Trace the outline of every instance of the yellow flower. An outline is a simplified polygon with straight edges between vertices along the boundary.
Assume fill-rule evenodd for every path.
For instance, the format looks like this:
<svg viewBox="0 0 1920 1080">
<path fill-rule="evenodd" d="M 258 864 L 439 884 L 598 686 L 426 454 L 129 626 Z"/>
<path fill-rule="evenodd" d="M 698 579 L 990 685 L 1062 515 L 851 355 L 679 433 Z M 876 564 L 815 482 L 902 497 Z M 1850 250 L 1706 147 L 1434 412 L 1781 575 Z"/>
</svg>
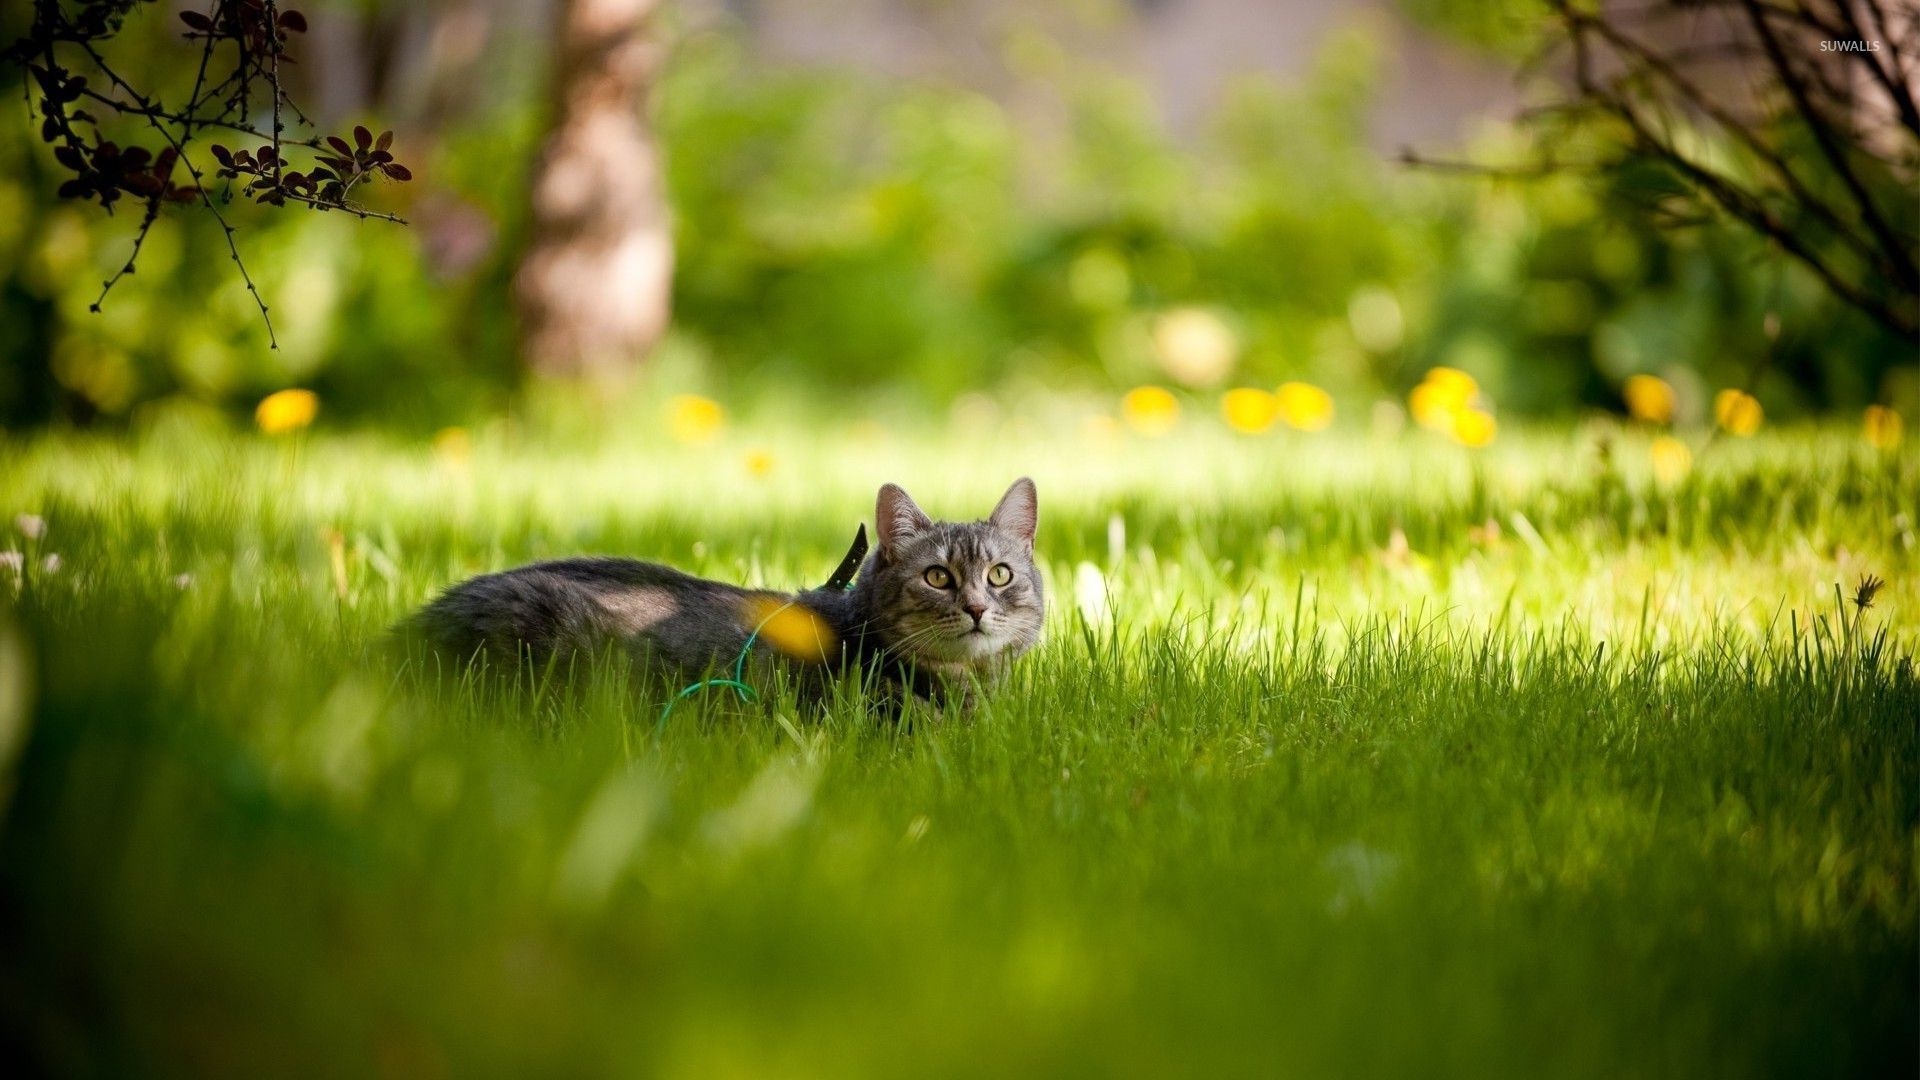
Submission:
<svg viewBox="0 0 1920 1080">
<path fill-rule="evenodd" d="M 1173 430 L 1179 422 L 1180 406 L 1174 395 L 1162 387 L 1149 385 L 1134 388 L 1124 395 L 1121 404 L 1121 414 L 1127 425 L 1139 433 L 1150 436 L 1161 436 Z"/>
<path fill-rule="evenodd" d="M 1741 390 L 1729 388 L 1721 391 L 1715 396 L 1714 413 L 1719 426 L 1731 434 L 1741 437 L 1748 437 L 1754 434 L 1762 424 L 1764 414 L 1760 403 L 1751 395 Z"/>
<path fill-rule="evenodd" d="M 1692 463 L 1692 454 L 1686 443 L 1672 436 L 1662 435 L 1653 439 L 1649 447 L 1649 451 L 1653 474 L 1657 483 L 1667 488 L 1680 482 L 1689 473 Z"/>
<path fill-rule="evenodd" d="M 1243 434 L 1257 434 L 1271 428 L 1277 419 L 1279 405 L 1274 395 L 1264 390 L 1249 388 L 1237 388 L 1228 391 L 1221 399 L 1222 417 L 1230 428 Z"/>
<path fill-rule="evenodd" d="M 1238 358 L 1239 343 L 1232 329 L 1215 314 L 1200 308 L 1182 308 L 1165 313 L 1155 322 L 1153 339 L 1160 366 L 1176 381 L 1187 386 L 1198 387 L 1215 385 L 1227 376 Z"/>
<path fill-rule="evenodd" d="M 1657 424 L 1671 424 L 1675 409 L 1675 394 L 1671 385 L 1659 377 L 1645 374 L 1635 374 L 1626 380 L 1623 387 L 1623 395 L 1630 414 L 1636 419 Z"/>
<path fill-rule="evenodd" d="M 310 425 L 317 416 L 319 401 L 317 395 L 307 389 L 286 389 L 274 393 L 261 400 L 255 410 L 256 424 L 264 434 L 277 435 L 302 429 Z"/>
<path fill-rule="evenodd" d="M 763 449 L 753 449 L 746 454 L 743 461 L 746 471 L 751 475 L 757 477 L 765 477 L 771 474 L 775 466 L 775 459 L 770 451 Z"/>
<path fill-rule="evenodd" d="M 702 396 L 690 394 L 680 394 L 668 399 L 668 433 L 675 441 L 692 445 L 703 445 L 711 443 L 717 438 L 725 424 L 725 410 L 718 402 Z"/>
<path fill-rule="evenodd" d="M 1497 433 L 1497 422 L 1491 414 L 1478 408 L 1464 408 L 1453 414 L 1450 433 L 1454 440 L 1464 446 L 1475 448 L 1485 447 L 1493 441 Z"/>
<path fill-rule="evenodd" d="M 826 621 L 806 607 L 771 596 L 762 595 L 749 598 L 743 606 L 744 616 L 758 631 L 758 637 L 773 646 L 788 657 L 808 663 L 821 663 L 826 661 L 838 647 L 837 636 Z"/>
<path fill-rule="evenodd" d="M 1429 370 L 1422 382 L 1409 394 L 1409 410 L 1418 424 L 1429 429 L 1450 434 L 1455 428 L 1457 414 L 1469 408 L 1479 393 L 1478 383 L 1468 373 L 1452 367 L 1438 366 Z"/>
<path fill-rule="evenodd" d="M 1445 431 L 1450 430 L 1454 413 L 1458 410 L 1459 406 L 1446 400 L 1445 394 L 1439 387 L 1423 382 L 1410 391 L 1408 399 L 1409 411 L 1418 424 L 1431 430 Z"/>
<path fill-rule="evenodd" d="M 463 467 L 469 460 L 471 453 L 471 440 L 468 432 L 463 427 L 451 426 L 442 429 L 435 434 L 432 440 L 432 446 L 435 456 L 445 465 L 455 468 Z"/>
<path fill-rule="evenodd" d="M 1304 431 L 1320 431 L 1331 425 L 1334 415 L 1334 401 L 1326 391 L 1316 386 L 1301 382 L 1288 382 L 1280 385 L 1276 394 L 1280 415 L 1290 427 Z"/>
<path fill-rule="evenodd" d="M 1468 372 L 1448 366 L 1436 366 L 1428 370 L 1422 381 L 1440 388 L 1455 399 L 1463 402 L 1472 398 L 1480 389 L 1475 379 Z"/>
<path fill-rule="evenodd" d="M 1869 405 L 1864 412 L 1864 434 L 1867 441 L 1877 449 L 1891 451 L 1899 446 L 1903 437 L 1903 421 L 1901 415 L 1892 408 L 1879 405 Z"/>
</svg>

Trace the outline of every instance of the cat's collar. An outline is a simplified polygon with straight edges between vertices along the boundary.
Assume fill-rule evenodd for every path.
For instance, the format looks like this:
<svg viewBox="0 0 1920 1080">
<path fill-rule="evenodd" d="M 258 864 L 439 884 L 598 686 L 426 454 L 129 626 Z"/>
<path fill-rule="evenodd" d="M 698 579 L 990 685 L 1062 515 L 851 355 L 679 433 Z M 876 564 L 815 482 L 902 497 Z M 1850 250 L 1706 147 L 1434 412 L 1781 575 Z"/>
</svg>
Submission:
<svg viewBox="0 0 1920 1080">
<path fill-rule="evenodd" d="M 862 522 L 848 551 L 822 589 L 828 591 L 847 591 L 853 587 L 853 579 L 868 551 L 869 545 L 865 526 Z"/>
</svg>

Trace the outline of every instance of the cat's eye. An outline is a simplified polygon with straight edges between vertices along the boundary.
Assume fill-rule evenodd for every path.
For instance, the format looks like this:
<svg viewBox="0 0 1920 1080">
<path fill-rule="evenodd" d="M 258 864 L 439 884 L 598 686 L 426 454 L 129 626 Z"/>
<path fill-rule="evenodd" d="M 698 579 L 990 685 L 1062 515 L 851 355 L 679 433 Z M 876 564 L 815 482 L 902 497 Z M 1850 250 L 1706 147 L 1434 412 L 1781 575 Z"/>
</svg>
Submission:
<svg viewBox="0 0 1920 1080">
<path fill-rule="evenodd" d="M 934 566 L 926 569 L 923 576 L 927 584 L 938 589 L 948 589 L 953 583 L 953 577 L 945 567 Z"/>
<path fill-rule="evenodd" d="M 997 587 L 1003 587 L 1011 582 L 1013 575 L 1011 568 L 1006 564 L 996 564 L 988 570 L 987 579 L 990 585 Z"/>
</svg>

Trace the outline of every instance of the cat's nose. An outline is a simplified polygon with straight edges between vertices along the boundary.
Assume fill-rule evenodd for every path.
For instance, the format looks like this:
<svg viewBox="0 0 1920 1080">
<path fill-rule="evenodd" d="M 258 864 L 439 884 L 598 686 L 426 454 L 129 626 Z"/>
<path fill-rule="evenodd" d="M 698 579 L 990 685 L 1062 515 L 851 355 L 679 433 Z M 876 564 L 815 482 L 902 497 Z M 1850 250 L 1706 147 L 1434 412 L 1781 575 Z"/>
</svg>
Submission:
<svg viewBox="0 0 1920 1080">
<path fill-rule="evenodd" d="M 972 619 L 975 626 L 979 626 L 986 610 L 986 605 L 982 603 L 969 601 L 962 604 L 963 609 Z"/>
</svg>

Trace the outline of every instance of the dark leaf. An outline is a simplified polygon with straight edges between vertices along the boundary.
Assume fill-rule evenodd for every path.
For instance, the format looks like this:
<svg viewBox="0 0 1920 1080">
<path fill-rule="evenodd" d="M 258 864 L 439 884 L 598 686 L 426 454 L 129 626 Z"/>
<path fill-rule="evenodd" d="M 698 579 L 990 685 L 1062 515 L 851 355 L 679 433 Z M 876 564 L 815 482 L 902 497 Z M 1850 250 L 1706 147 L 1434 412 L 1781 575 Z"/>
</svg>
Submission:
<svg viewBox="0 0 1920 1080">
<path fill-rule="evenodd" d="M 146 173 L 135 173 L 127 177 L 123 183 L 124 188 L 135 194 L 148 197 L 158 194 L 165 188 L 158 178 Z"/>
<path fill-rule="evenodd" d="M 377 151 L 388 151 L 393 141 L 394 134 L 390 129 L 381 133 L 375 141 L 374 148 Z"/>
<path fill-rule="evenodd" d="M 58 162 L 75 171 L 85 171 L 86 165 L 83 156 L 72 145 L 63 145 L 55 148 L 54 155 Z"/>
<path fill-rule="evenodd" d="M 390 163 L 382 166 L 382 170 L 391 178 L 396 181 L 404 182 L 412 180 L 412 172 L 400 163 Z"/>
<path fill-rule="evenodd" d="M 61 184 L 57 191 L 58 196 L 62 198 L 68 198 L 85 197 L 90 185 L 79 179 L 72 179 Z"/>
<path fill-rule="evenodd" d="M 195 11 L 183 11 L 179 16 L 182 22 L 192 29 L 204 33 L 210 33 L 214 28 L 212 21 L 203 14 Z"/>
<path fill-rule="evenodd" d="M 371 147 L 373 140 L 373 135 L 366 127 L 357 125 L 353 131 L 355 142 L 359 150 L 366 150 Z"/>
<path fill-rule="evenodd" d="M 217 162 L 224 166 L 230 166 L 234 160 L 234 155 L 222 144 L 213 144 L 208 150 Z"/>
<path fill-rule="evenodd" d="M 281 29 L 292 32 L 305 32 L 309 26 L 303 14 L 296 10 L 289 10 L 280 14 L 278 24 Z"/>
<path fill-rule="evenodd" d="M 342 155 L 351 156 L 353 152 L 352 147 L 343 139 L 337 136 L 326 136 L 326 141 L 329 146 Z"/>
<path fill-rule="evenodd" d="M 152 154 L 146 148 L 136 146 L 130 148 L 122 155 L 120 159 L 126 169 L 141 169 L 151 160 Z"/>
</svg>

